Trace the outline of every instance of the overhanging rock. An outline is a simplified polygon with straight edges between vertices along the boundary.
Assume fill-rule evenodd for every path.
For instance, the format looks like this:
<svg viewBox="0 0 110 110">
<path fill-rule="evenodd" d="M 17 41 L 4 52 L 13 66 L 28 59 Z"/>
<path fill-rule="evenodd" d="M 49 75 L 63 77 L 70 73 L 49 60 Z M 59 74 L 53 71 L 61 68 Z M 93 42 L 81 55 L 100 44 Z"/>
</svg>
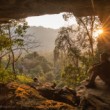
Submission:
<svg viewBox="0 0 110 110">
<path fill-rule="evenodd" d="M 108 15 L 110 12 L 110 0 L 0 0 L 0 22 L 6 22 L 10 19 L 15 19 L 24 18 L 30 16 L 37 16 L 47 14 L 56 14 L 62 12 L 73 12 L 75 16 L 80 16 L 80 17 L 84 16 L 95 15 L 101 15 L 99 14 L 103 13 Z"/>
</svg>

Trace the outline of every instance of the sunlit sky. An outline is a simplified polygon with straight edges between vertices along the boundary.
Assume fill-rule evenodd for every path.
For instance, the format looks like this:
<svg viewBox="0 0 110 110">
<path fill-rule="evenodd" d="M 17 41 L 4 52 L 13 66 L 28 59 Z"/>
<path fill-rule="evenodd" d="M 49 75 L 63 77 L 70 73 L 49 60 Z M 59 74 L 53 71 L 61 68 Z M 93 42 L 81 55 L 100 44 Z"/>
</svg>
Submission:
<svg viewBox="0 0 110 110">
<path fill-rule="evenodd" d="M 75 24 L 73 25 L 77 24 L 75 18 L 73 17 L 74 18 L 69 18 L 68 21 L 65 21 L 63 17 L 63 14 L 65 13 L 61 13 L 59 14 L 54 14 L 46 15 L 38 16 L 30 17 L 26 18 L 26 22 L 27 21 L 29 26 L 38 26 L 36 27 L 41 26 L 42 26 L 46 28 L 58 29 L 62 27 L 66 27 Z M 96 30 L 96 32 L 94 34 L 95 37 L 97 37 L 104 32 L 101 31 L 103 30 Z"/>
<path fill-rule="evenodd" d="M 57 29 L 61 27 L 70 25 L 75 24 L 76 24 L 75 18 L 70 18 L 68 21 L 68 22 L 64 20 L 62 15 L 65 13 L 59 13 L 61 14 L 56 14 L 48 15 L 38 16 L 30 17 L 26 18 L 26 22 L 27 21 L 29 26 L 44 26 L 42 27 Z"/>
</svg>

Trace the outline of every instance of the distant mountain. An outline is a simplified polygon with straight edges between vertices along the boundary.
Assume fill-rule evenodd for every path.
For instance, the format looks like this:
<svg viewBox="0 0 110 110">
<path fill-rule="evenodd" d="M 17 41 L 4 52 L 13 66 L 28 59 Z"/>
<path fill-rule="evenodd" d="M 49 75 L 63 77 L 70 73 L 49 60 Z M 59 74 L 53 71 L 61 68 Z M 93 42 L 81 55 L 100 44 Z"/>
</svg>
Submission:
<svg viewBox="0 0 110 110">
<path fill-rule="evenodd" d="M 31 27 L 27 29 L 27 33 L 25 34 L 29 34 L 33 36 L 34 36 L 36 42 L 37 41 L 38 41 L 40 45 L 40 47 L 39 47 L 35 50 L 42 52 L 46 52 L 49 51 L 47 52 L 53 51 L 54 47 L 54 43 L 56 38 L 57 38 L 59 29 L 58 31 L 58 29 L 54 29 L 46 28 L 39 26 L 41 27 L 37 27 L 33 26 L 34 27 Z"/>
</svg>

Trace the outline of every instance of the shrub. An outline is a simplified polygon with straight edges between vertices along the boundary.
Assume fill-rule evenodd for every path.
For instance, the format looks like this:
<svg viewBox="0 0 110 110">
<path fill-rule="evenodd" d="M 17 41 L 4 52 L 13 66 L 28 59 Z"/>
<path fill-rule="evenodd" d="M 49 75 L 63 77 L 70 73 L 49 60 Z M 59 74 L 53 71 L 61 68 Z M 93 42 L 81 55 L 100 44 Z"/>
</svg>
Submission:
<svg viewBox="0 0 110 110">
<path fill-rule="evenodd" d="M 33 79 L 31 77 L 24 75 L 17 75 L 17 80 L 21 83 L 29 83 L 33 82 Z"/>
<path fill-rule="evenodd" d="M 0 70 L 0 82 L 7 83 L 14 80 L 15 78 L 14 74 L 12 73 L 10 69 L 4 70 L 6 69 L 2 68 Z"/>
</svg>

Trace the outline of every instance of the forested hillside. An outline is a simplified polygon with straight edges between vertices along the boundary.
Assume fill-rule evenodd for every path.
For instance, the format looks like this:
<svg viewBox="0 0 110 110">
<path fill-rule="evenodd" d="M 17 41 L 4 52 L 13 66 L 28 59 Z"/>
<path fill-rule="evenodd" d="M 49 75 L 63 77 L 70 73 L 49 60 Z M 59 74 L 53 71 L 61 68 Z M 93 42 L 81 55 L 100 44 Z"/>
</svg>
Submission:
<svg viewBox="0 0 110 110">
<path fill-rule="evenodd" d="M 58 31 L 58 29 L 53 29 L 41 27 L 34 27 L 36 26 L 28 28 L 26 33 L 27 35 L 31 35 L 35 38 L 33 39 L 36 40 L 39 44 L 39 48 L 35 49 L 36 50 L 40 52 L 52 52 L 54 48 L 54 43 L 56 38 L 58 34 L 59 29 Z"/>
</svg>

